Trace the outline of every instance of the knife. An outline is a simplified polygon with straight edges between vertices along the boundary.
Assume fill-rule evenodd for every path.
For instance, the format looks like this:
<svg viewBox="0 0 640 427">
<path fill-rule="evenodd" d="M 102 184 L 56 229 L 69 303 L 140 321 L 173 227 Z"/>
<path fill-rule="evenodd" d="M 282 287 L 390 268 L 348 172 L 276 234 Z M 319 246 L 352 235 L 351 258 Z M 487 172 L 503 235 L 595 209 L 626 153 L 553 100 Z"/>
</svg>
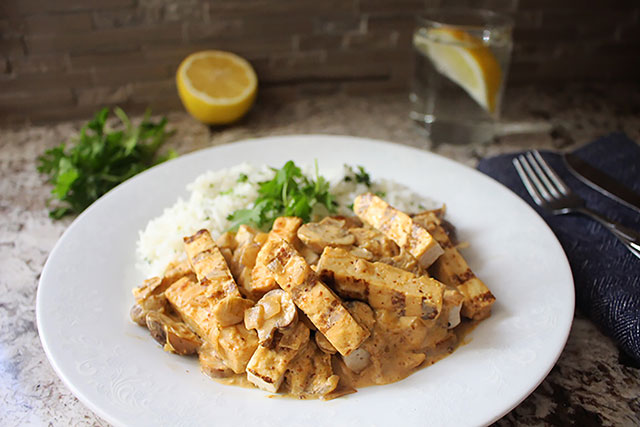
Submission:
<svg viewBox="0 0 640 427">
<path fill-rule="evenodd" d="M 633 191 L 605 173 L 589 164 L 576 155 L 569 153 L 564 153 L 563 158 L 570 172 L 581 181 L 592 188 L 610 198 L 640 213 L 640 195 Z"/>
</svg>

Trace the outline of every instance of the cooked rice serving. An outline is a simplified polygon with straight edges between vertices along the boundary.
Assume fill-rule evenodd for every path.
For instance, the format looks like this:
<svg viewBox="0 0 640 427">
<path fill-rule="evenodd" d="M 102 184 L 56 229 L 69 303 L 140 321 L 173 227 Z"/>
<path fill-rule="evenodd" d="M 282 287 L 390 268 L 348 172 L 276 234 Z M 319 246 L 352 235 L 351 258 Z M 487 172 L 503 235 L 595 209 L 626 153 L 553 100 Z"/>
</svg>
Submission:
<svg viewBox="0 0 640 427">
<path fill-rule="evenodd" d="M 230 227 L 227 217 L 236 210 L 251 207 L 258 194 L 259 183 L 273 178 L 275 172 L 266 165 L 257 166 L 244 163 L 236 166 L 216 171 L 209 171 L 199 176 L 186 187 L 190 194 L 188 200 L 178 199 L 174 205 L 165 209 L 163 213 L 149 222 L 144 230 L 140 231 L 137 243 L 137 268 L 147 277 L 162 274 L 168 264 L 176 258 L 183 256 L 183 237 L 191 235 L 200 229 L 207 228 L 215 239 Z M 385 179 L 376 180 L 372 178 L 370 187 L 356 181 L 354 171 L 346 165 L 342 170 L 322 172 L 322 174 L 330 183 L 330 190 L 338 204 L 338 214 L 354 215 L 350 208 L 355 196 L 369 191 L 379 195 L 395 207 L 406 212 L 416 212 L 437 207 L 436 203 L 413 192 L 404 185 Z M 313 165 L 300 166 L 307 177 L 314 178 Z M 327 214 L 317 209 L 314 213 L 318 218 Z M 239 182 L 242 175 L 247 177 L 246 181 Z"/>
</svg>

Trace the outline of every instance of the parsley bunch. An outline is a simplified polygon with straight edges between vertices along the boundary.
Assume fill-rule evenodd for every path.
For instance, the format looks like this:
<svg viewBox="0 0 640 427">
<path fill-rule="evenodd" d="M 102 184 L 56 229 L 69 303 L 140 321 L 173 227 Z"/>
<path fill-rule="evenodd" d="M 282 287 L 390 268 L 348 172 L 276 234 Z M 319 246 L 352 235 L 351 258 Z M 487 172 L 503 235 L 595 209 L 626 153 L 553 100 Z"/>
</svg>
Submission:
<svg viewBox="0 0 640 427">
<path fill-rule="evenodd" d="M 38 172 L 48 175 L 48 181 L 53 184 L 52 198 L 59 201 L 58 206 L 50 211 L 50 217 L 58 219 L 68 214 L 81 212 L 102 195 L 124 181 L 148 168 L 175 156 L 175 152 L 171 151 L 165 156 L 156 156 L 157 152 L 170 134 L 166 129 L 167 119 L 163 118 L 158 122 L 150 121 L 148 111 L 139 126 L 133 126 L 123 110 L 115 108 L 114 113 L 121 121 L 121 130 L 106 129 L 106 122 L 109 116 L 109 110 L 105 108 L 98 112 L 92 120 L 82 127 L 73 147 L 67 148 L 65 143 L 48 150 L 38 158 Z"/>
<path fill-rule="evenodd" d="M 329 213 L 335 213 L 337 205 L 329 191 L 329 184 L 318 172 L 317 161 L 315 167 L 315 180 L 310 179 L 303 175 L 300 168 L 292 161 L 288 161 L 281 169 L 273 169 L 276 173 L 272 180 L 260 183 L 258 191 L 259 195 L 250 209 L 238 209 L 226 218 L 233 223 L 229 229 L 235 229 L 241 224 L 249 224 L 264 230 L 270 229 L 276 218 L 280 216 L 296 216 L 302 218 L 306 222 L 310 221 L 312 212 L 316 205 L 323 205 Z"/>
</svg>

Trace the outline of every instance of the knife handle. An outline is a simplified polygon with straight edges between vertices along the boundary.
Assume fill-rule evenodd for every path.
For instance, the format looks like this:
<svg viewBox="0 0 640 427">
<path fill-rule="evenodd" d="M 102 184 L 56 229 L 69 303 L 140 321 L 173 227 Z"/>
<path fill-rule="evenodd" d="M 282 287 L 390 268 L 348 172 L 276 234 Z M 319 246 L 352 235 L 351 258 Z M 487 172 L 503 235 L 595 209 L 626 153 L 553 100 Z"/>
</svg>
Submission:
<svg viewBox="0 0 640 427">
<path fill-rule="evenodd" d="M 630 228 L 610 220 L 587 208 L 579 208 L 575 210 L 588 216 L 602 224 L 604 226 L 622 242 L 636 257 L 640 258 L 640 233 Z"/>
</svg>

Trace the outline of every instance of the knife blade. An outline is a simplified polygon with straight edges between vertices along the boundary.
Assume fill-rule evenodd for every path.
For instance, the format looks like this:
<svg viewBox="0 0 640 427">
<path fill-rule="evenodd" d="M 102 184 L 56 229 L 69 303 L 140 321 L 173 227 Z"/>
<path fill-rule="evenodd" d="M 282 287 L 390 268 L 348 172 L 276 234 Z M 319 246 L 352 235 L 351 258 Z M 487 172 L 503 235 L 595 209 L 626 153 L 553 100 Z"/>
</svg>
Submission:
<svg viewBox="0 0 640 427">
<path fill-rule="evenodd" d="M 595 190 L 616 201 L 640 213 L 640 195 L 627 187 L 607 174 L 589 164 L 576 155 L 571 153 L 564 153 L 563 158 L 568 169 L 573 175 L 581 181 Z"/>
</svg>

